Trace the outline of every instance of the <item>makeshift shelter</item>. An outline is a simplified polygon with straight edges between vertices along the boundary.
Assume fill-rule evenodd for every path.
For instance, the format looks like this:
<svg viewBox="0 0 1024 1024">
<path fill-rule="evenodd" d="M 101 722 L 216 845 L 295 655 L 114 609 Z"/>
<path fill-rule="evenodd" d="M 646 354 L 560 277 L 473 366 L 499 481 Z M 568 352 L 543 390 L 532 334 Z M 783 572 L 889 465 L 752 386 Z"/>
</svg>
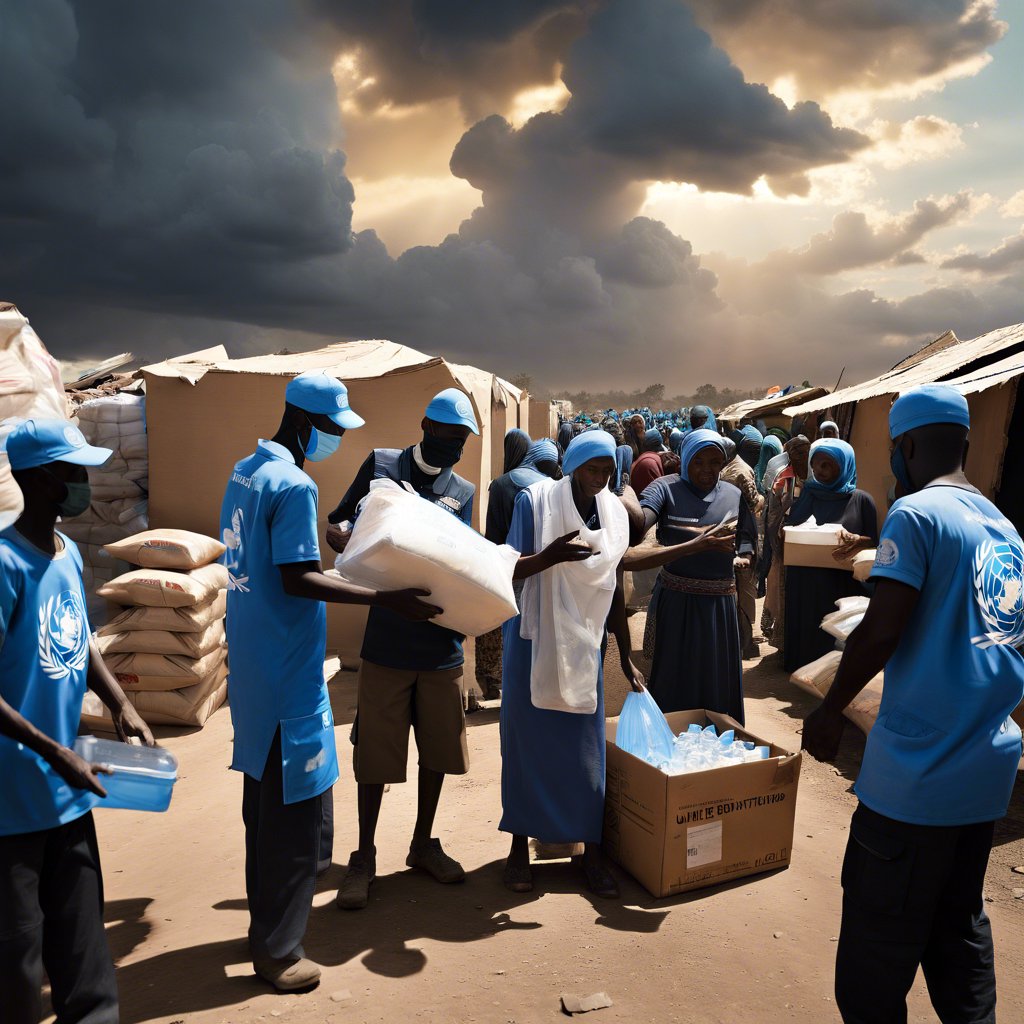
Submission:
<svg viewBox="0 0 1024 1024">
<path fill-rule="evenodd" d="M 280 423 L 287 381 L 302 371 L 322 368 L 347 383 L 352 407 L 366 419 L 366 426 L 349 434 L 335 457 L 305 466 L 319 487 L 321 530 L 372 448 L 403 448 L 419 439 L 425 407 L 433 396 L 447 387 L 459 387 L 470 396 L 482 435 L 470 437 L 457 472 L 478 486 L 472 521 L 479 529 L 485 520 L 488 482 L 502 469 L 500 458 L 505 428 L 528 422 L 528 396 L 486 370 L 454 364 L 387 340 L 361 340 L 339 343 L 314 351 L 229 359 L 224 352 L 201 353 L 144 367 L 142 373 L 146 384 L 149 451 L 149 512 L 151 527 L 176 527 L 218 537 L 221 500 L 233 465 L 254 450 L 257 439 L 272 437 Z M 365 615 L 335 606 L 329 609 L 329 645 L 351 661 L 357 657 Z M 330 564 L 331 552 L 323 542 L 324 562 Z"/>
<path fill-rule="evenodd" d="M 791 419 L 788 407 L 795 403 L 811 401 L 828 395 L 828 388 L 812 387 L 770 398 L 746 400 L 728 407 L 716 415 L 717 422 L 733 428 L 743 421 L 753 422 L 761 419 L 768 428 L 781 427 L 787 430 L 791 429 Z M 812 418 L 810 423 L 804 429 L 809 429 L 813 432 L 816 427 L 817 419 Z"/>
<path fill-rule="evenodd" d="M 875 378 L 815 400 L 799 404 L 791 403 L 784 411 L 787 416 L 831 415 L 857 452 L 859 486 L 873 495 L 881 514 L 887 509 L 889 492 L 895 481 L 889 465 L 888 411 L 894 398 L 901 392 L 920 384 L 942 382 L 957 387 L 968 399 L 972 418 L 971 441 L 966 471 L 972 483 L 993 500 L 1019 528 L 1024 516 L 1024 408 L 1017 401 L 1018 383 L 1024 371 L 1024 324 L 1015 324 L 963 342 L 949 331 Z"/>
<path fill-rule="evenodd" d="M 537 440 L 543 438 L 556 439 L 559 425 L 560 403 L 548 400 L 540 400 L 531 398 L 529 422 L 529 433 L 532 439 Z"/>
</svg>

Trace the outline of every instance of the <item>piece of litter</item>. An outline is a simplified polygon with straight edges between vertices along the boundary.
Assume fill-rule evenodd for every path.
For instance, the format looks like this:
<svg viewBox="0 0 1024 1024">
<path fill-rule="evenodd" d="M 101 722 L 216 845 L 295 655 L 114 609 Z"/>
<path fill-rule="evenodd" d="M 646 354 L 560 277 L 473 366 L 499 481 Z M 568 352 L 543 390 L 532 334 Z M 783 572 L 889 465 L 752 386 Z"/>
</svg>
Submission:
<svg viewBox="0 0 1024 1024">
<path fill-rule="evenodd" d="M 331 1001 L 337 1003 L 344 1003 L 351 1002 L 353 998 L 351 992 L 348 990 L 338 990 L 331 993 L 330 996 Z"/>
<path fill-rule="evenodd" d="M 1024 888 L 1015 887 L 1011 890 L 1012 894 L 1015 899 L 1020 899 L 1024 898 Z"/>
<path fill-rule="evenodd" d="M 1013 873 L 1024 874 L 1024 866 L 1016 866 L 1012 868 Z"/>
<path fill-rule="evenodd" d="M 784 937 L 784 932 L 779 931 L 773 933 L 773 937 L 776 939 L 780 939 L 780 938 Z"/>
<path fill-rule="evenodd" d="M 560 997 L 563 1012 L 569 1015 L 584 1013 L 612 1006 L 612 1000 L 608 994 L 603 991 L 584 996 L 580 996 L 572 993 L 563 993 Z"/>
</svg>

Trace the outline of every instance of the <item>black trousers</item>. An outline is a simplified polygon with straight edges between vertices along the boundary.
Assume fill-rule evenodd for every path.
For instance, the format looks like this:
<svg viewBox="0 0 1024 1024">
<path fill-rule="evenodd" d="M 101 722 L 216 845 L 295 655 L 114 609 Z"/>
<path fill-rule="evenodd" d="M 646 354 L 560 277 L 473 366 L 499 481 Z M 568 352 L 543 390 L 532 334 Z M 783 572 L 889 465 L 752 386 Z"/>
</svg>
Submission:
<svg viewBox="0 0 1024 1024">
<path fill-rule="evenodd" d="M 252 957 L 279 959 L 305 956 L 302 945 L 314 893 L 318 862 L 323 859 L 322 834 L 327 820 L 333 826 L 333 790 L 313 798 L 289 804 L 284 804 L 280 733 L 271 745 L 261 782 L 244 775 L 242 812 L 245 829 L 246 859 L 246 888 L 250 919 L 249 938 Z"/>
<path fill-rule="evenodd" d="M 119 1014 L 117 986 L 103 921 L 103 886 L 94 821 L 91 812 L 68 824 L 44 831 L 0 837 L 0 1019 L 6 1024 L 37 1024 L 42 1016 L 42 987 L 44 966 L 50 981 L 53 1006 L 58 1024 L 117 1024 Z"/>
<path fill-rule="evenodd" d="M 933 1006 L 942 1024 L 988 1024 L 995 1021 L 996 990 L 991 929 L 983 904 L 983 884 L 993 837 L 993 823 L 943 827 L 913 825 L 887 818 L 860 805 L 854 813 L 842 871 L 843 915 L 837 955 L 835 987 L 837 1004 L 846 1024 L 906 1024 L 906 998 L 920 965 L 923 971 Z"/>
</svg>

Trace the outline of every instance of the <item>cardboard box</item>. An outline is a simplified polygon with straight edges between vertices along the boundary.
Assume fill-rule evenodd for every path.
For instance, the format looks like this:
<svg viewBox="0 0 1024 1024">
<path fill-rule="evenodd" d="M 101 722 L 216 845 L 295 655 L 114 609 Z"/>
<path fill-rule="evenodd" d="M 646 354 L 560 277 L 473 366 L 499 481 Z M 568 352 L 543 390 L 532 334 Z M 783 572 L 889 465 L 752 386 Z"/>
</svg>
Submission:
<svg viewBox="0 0 1024 1024">
<path fill-rule="evenodd" d="M 783 561 L 786 566 L 799 566 L 817 568 L 839 569 L 853 572 L 853 559 L 838 561 L 833 558 L 833 547 L 829 545 L 804 544 L 786 539 L 783 550 Z"/>
<path fill-rule="evenodd" d="M 604 834 L 605 851 L 655 897 L 666 897 L 789 865 L 791 854 L 801 753 L 791 753 L 747 731 L 728 716 L 702 710 L 669 713 L 666 717 L 676 735 L 690 725 L 714 723 L 719 732 L 734 728 L 738 736 L 770 747 L 770 759 L 672 777 L 615 746 L 616 719 L 607 722 L 607 787 Z"/>
</svg>

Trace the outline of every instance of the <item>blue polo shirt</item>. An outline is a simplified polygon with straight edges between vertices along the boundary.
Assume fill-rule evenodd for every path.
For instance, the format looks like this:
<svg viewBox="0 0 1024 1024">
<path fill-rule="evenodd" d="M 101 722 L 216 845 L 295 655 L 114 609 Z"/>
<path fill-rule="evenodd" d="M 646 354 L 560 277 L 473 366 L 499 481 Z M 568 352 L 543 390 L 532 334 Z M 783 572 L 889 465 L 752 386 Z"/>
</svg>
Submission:
<svg viewBox="0 0 1024 1024">
<path fill-rule="evenodd" d="M 870 733 L 855 790 L 862 803 L 881 814 L 904 822 L 927 825 L 961 825 L 998 819 L 1006 813 L 1021 753 L 1021 732 L 1009 716 L 1024 696 L 1024 658 L 1013 646 L 1024 641 L 1024 545 L 1013 526 L 992 503 L 975 490 L 939 484 L 896 501 L 883 528 L 871 578 L 894 579 L 920 590 L 920 600 L 887 666 L 879 716 Z"/>
<path fill-rule="evenodd" d="M 88 670 L 90 632 L 81 573 L 83 561 L 74 542 L 59 534 L 64 548 L 52 557 L 34 546 L 12 526 L 0 532 L 0 697 L 43 733 L 64 746 L 71 746 L 77 734 Z M 70 787 L 40 756 L 8 737 L 0 736 L 0 835 L 13 835 L 51 829 L 81 817 L 98 801 L 90 792 Z"/>
<path fill-rule="evenodd" d="M 285 782 L 285 803 L 324 791 L 337 780 L 336 761 L 328 782 L 333 741 L 328 749 L 325 736 L 323 762 L 301 786 L 290 792 L 288 771 L 290 727 L 287 722 L 309 719 L 304 727 L 312 743 L 318 716 L 331 713 L 323 671 L 326 642 L 326 609 L 323 602 L 288 595 L 284 590 L 278 567 L 285 564 L 320 561 L 316 485 L 282 445 L 261 439 L 255 453 L 235 465 L 224 496 L 220 522 L 229 577 L 226 627 L 230 660 L 229 697 L 234 733 L 233 768 L 260 781 L 275 733 L 281 727 Z M 304 763 L 320 759 L 320 750 L 304 751 Z"/>
</svg>

